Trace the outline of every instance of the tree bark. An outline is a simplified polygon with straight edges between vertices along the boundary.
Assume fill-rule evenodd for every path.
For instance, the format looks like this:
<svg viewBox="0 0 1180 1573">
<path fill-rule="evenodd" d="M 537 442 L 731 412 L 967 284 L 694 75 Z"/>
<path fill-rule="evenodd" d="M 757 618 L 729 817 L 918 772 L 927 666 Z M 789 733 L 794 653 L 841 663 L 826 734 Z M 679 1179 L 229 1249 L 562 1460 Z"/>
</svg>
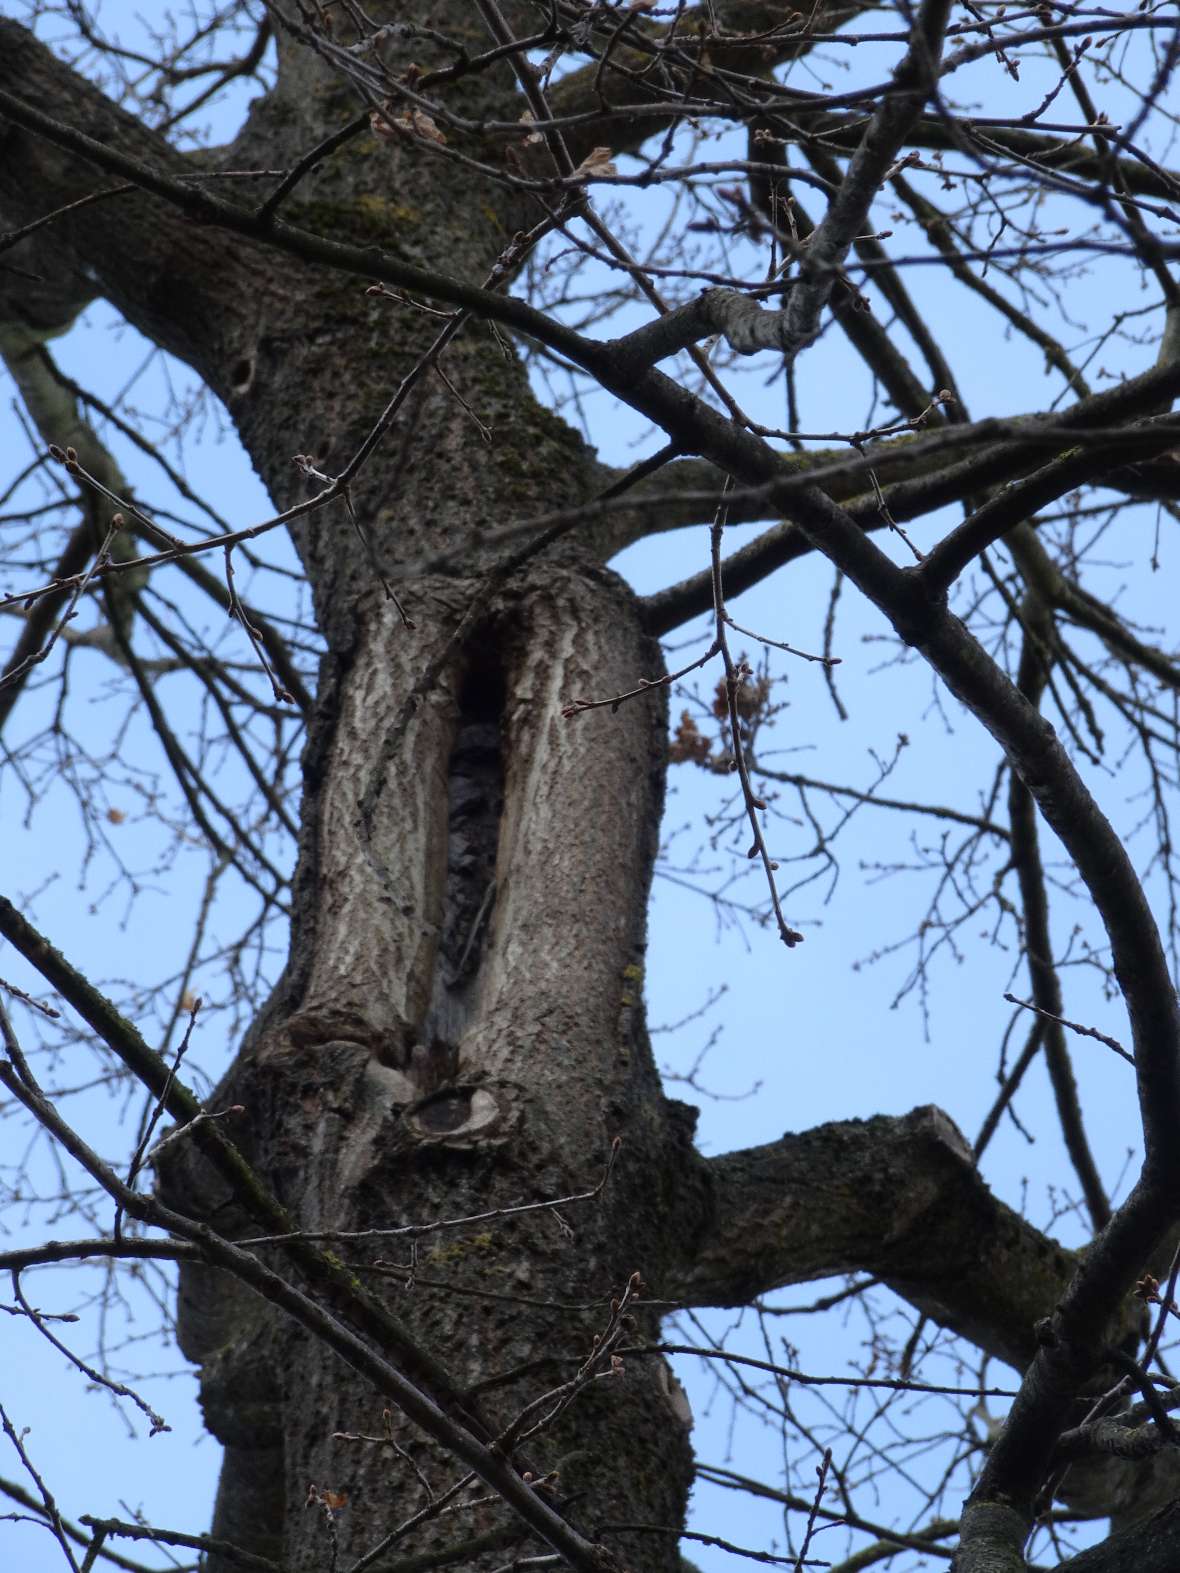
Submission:
<svg viewBox="0 0 1180 1573">
<path fill-rule="evenodd" d="M 373 595 L 358 613 L 357 647 L 330 700 L 335 721 L 309 780 L 300 884 L 306 891 L 280 1000 L 212 1102 L 247 1107 L 250 1157 L 300 1224 L 310 1230 L 383 1230 L 589 1191 L 602 1176 L 616 1138 L 621 1154 L 601 1200 L 527 1218 L 427 1239 L 413 1258 L 398 1240 L 338 1246 L 346 1261 L 371 1273 L 412 1340 L 444 1363 L 454 1390 L 469 1394 L 506 1369 L 490 1406 L 492 1435 L 538 1394 L 562 1384 L 591 1353 L 616 1295 L 635 1271 L 661 1296 L 671 1244 L 698 1230 L 704 1188 L 675 1184 L 689 1169 L 688 1121 L 659 1092 L 636 987 L 662 783 L 662 711 L 654 704 L 562 722 L 559 698 L 591 682 L 620 687 L 656 660 L 625 589 L 612 574 L 571 565 L 547 568 L 488 608 L 467 644 L 417 701 L 410 697 L 472 587 L 440 582 L 413 640 L 389 605 Z M 418 1470 L 437 1492 L 449 1484 L 448 1460 L 393 1416 L 389 1443 L 339 1442 L 336 1432 L 382 1436 L 381 1398 L 310 1339 L 252 1315 L 202 1268 L 186 1274 L 185 1352 L 206 1365 L 206 1419 L 250 1464 L 226 1468 L 217 1531 L 250 1546 L 282 1544 L 292 1566 L 313 1566 L 324 1549 L 305 1531 L 308 1484 L 346 1492 L 356 1511 L 340 1519 L 341 1554 L 355 1557 L 426 1501 Z M 536 1446 L 535 1469 L 559 1474 L 589 1524 L 679 1521 L 690 1472 L 687 1440 L 659 1372 L 638 1360 L 595 1384 Z M 504 806 L 484 827 L 493 844 L 490 912 L 464 888 L 473 853 L 464 822 L 464 739 L 475 725 L 495 734 Z M 503 1509 L 483 1508 L 464 1527 L 483 1534 L 505 1524 Z M 649 1565 L 674 1564 L 675 1543 L 643 1550 Z M 285 1533 L 279 1533 L 274 1476 L 285 1478 Z M 656 1313 L 638 1310 L 641 1337 L 657 1337 Z"/>
<path fill-rule="evenodd" d="M 508 519 L 583 497 L 594 456 L 534 400 L 521 367 L 476 324 L 446 354 L 451 391 L 434 375 L 414 390 L 397 426 L 351 491 L 372 558 L 340 505 L 293 528 L 327 648 L 310 732 L 289 968 L 212 1106 L 245 1105 L 244 1148 L 299 1225 L 310 1230 L 392 1228 L 584 1192 L 600 1181 L 617 1137 L 621 1153 L 602 1199 L 472 1232 L 428 1237 L 412 1267 L 395 1241 L 347 1251 L 463 1394 L 508 1371 L 483 1420 L 493 1437 L 530 1401 L 576 1372 L 635 1271 L 659 1294 L 670 1242 L 690 1232 L 702 1189 L 673 1183 L 687 1169 L 689 1121 L 662 1096 L 643 1025 L 640 987 L 646 903 L 662 796 L 665 717 L 657 700 L 565 723 L 559 709 L 570 693 L 618 690 L 662 668 L 624 584 L 576 550 L 478 606 L 461 638 L 451 640 L 482 584 L 454 576 L 399 585 L 416 629 L 408 630 L 372 582 L 439 550 L 476 564 L 482 536 Z M 437 319 L 366 298 L 358 281 L 285 261 L 196 225 L 155 198 L 129 193 L 60 222 L 61 255 L 157 342 L 189 361 L 221 396 L 276 503 L 288 507 L 308 490 L 291 456 L 310 453 L 320 470 L 339 470 L 437 331 Z M 346 1492 L 350 1504 L 331 1528 L 351 1561 L 454 1480 L 454 1464 L 413 1432 L 361 1378 L 214 1268 L 182 1273 L 180 1329 L 184 1350 L 202 1365 L 205 1419 L 228 1448 L 213 1532 L 299 1569 L 323 1566 L 326 1528 L 305 1510 L 309 1485 Z M 646 1358 L 594 1382 L 527 1456 L 586 1525 L 681 1523 L 691 1467 L 686 1434 L 655 1363 Z M 508 237 L 500 194 L 426 172 L 398 147 L 368 136 L 300 187 L 288 216 L 480 279 Z M 224 166 L 291 163 L 357 107 L 320 60 L 283 38 L 278 88 L 257 106 Z M 35 102 L 70 104 L 87 135 L 175 171 L 185 161 L 66 69 L 13 23 L 3 23 L 3 79 Z M 13 227 L 95 188 L 104 174 L 8 125 L 2 199 Z M 203 1165 L 179 1162 L 164 1177 L 168 1199 L 232 1233 L 257 1233 Z M 512 1525 L 505 1509 L 487 1505 L 415 1538 L 414 1550 Z M 468 113 L 506 112 L 513 85 L 506 68 L 476 80 Z M 644 1539 L 645 1566 L 676 1566 L 676 1537 Z M 635 1309 L 638 1337 L 657 1337 L 656 1313 Z M 388 1436 L 388 1442 L 339 1442 L 335 1432 Z"/>
</svg>

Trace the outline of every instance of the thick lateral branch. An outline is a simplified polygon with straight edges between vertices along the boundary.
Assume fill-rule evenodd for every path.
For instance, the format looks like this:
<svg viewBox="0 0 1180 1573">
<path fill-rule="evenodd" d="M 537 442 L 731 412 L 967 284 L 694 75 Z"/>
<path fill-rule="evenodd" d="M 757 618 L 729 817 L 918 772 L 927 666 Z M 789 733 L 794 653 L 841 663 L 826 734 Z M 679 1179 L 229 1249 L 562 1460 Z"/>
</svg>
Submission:
<svg viewBox="0 0 1180 1573">
<path fill-rule="evenodd" d="M 921 575 L 932 593 L 942 595 L 983 551 L 1071 489 L 1100 480 L 1110 469 L 1142 456 L 1152 459 L 1175 444 L 1176 419 L 1169 414 L 1140 423 L 1128 431 L 1126 441 L 1080 446 L 1048 462 L 1031 475 L 989 499 L 938 544 L 922 566 Z M 1154 440 L 1158 444 L 1157 453 L 1145 445 Z"/>
<path fill-rule="evenodd" d="M 0 18 L 0 85 L 68 117 L 74 144 L 28 138 L 0 107 L 0 206 L 4 226 L 14 230 L 55 210 L 107 194 L 61 216 L 35 236 L 39 259 L 57 255 L 53 266 L 60 277 L 90 283 L 89 294 L 105 294 L 148 337 L 208 372 L 210 344 L 226 336 L 249 314 L 251 296 L 267 286 L 260 256 L 233 245 L 216 227 L 194 225 L 179 210 L 144 201 L 141 191 L 150 188 L 137 174 L 150 167 L 162 182 L 183 185 L 191 167 L 185 157 L 60 60 L 18 23 Z M 138 190 L 121 189 L 106 176 L 120 171 Z M 92 146 L 97 156 L 87 160 L 82 144 Z M 58 283 L 52 278 L 38 289 L 43 294 Z"/>
<path fill-rule="evenodd" d="M 761 306 L 755 298 L 733 289 L 717 287 L 704 290 L 699 296 L 612 343 L 610 348 L 630 369 L 641 370 L 712 336 L 722 337 L 734 352 L 748 356 L 768 349 L 790 359 L 818 330 L 819 311 L 831 292 L 842 259 L 838 258 L 817 272 L 810 291 L 795 292 L 794 286 L 775 286 L 774 294 L 789 293 L 788 305 L 780 310 Z M 791 307 L 806 295 L 809 302 L 806 327 L 798 325 L 799 311 Z M 851 334 L 857 312 L 849 311 L 845 325 Z M 916 386 L 906 390 L 913 395 L 906 404 L 917 401 Z M 882 332 L 880 348 L 893 346 Z M 863 320 L 881 332 L 871 317 Z M 918 409 L 930 402 L 923 397 Z"/>
<path fill-rule="evenodd" d="M 1146 413 L 1180 395 L 1180 360 L 1154 367 L 1114 389 L 1087 398 L 1052 418 L 1051 426 L 1069 435 L 1067 452 L 1039 466 L 1048 419 L 1030 414 L 1005 422 L 991 418 L 869 451 L 880 474 L 888 518 L 902 524 L 1032 470 L 1026 480 L 1007 488 L 932 552 L 922 574 L 935 595 L 960 572 L 970 555 L 1081 481 L 1101 477 L 1120 489 L 1130 479 L 1174 468 L 1129 458 L 1170 442 L 1170 415 L 1130 425 Z M 832 457 L 831 453 L 776 456 L 776 478 L 763 474 L 764 495 L 754 498 L 737 493 L 727 513 L 734 524 L 783 513 L 786 517 L 722 562 L 726 594 L 738 594 L 784 565 L 815 550 L 814 543 L 792 518 L 794 493 L 812 483 L 832 501 L 848 500 L 847 516 L 868 534 L 887 527 L 878 499 L 865 493 L 862 461 L 851 462 L 830 480 L 823 473 Z M 643 599 L 645 624 L 659 636 L 712 606 L 711 570 L 706 570 Z M 700 486 L 719 469 L 691 459 L 668 469 L 660 483 L 670 485 L 684 476 Z M 678 506 L 673 496 L 664 529 L 703 521 L 705 509 Z M 978 440 L 982 451 L 955 461 L 960 444 Z M 1127 422 L 1126 437 L 1092 436 L 1096 428 L 1108 432 Z M 896 462 L 905 478 L 889 483 Z"/>
<path fill-rule="evenodd" d="M 1086 1328 L 1085 1338 L 1098 1336 L 1128 1278 L 1142 1263 L 1162 1225 L 1156 1183 L 1173 1177 L 1178 1166 L 1173 1135 L 1180 1118 L 1180 1070 L 1176 1058 L 1180 1018 L 1159 932 L 1125 848 L 1085 786 L 1050 726 L 1023 700 L 1006 676 L 943 604 L 929 596 L 916 573 L 897 568 L 864 533 L 859 521 L 813 486 L 791 492 L 790 510 L 805 536 L 880 609 L 903 640 L 921 653 L 960 701 L 998 740 L 1078 867 L 1110 938 L 1114 968 L 1132 1023 L 1150 1186 L 1121 1209 L 1102 1243 L 1117 1261 L 1105 1288 L 1094 1294 L 1094 1280 L 1072 1308 Z M 705 455 L 745 484 L 774 486 L 781 472 L 780 460 L 762 443 L 713 412 L 654 369 L 627 386 L 611 388 L 654 420 L 687 450 Z M 1170 364 L 1136 380 L 1135 392 L 1172 396 L 1180 368 Z M 1087 402 L 1086 414 L 1114 415 L 1122 389 Z"/>
<path fill-rule="evenodd" d="M 922 1107 L 903 1117 L 833 1123 L 707 1162 L 714 1203 L 712 1224 L 674 1293 L 692 1304 L 737 1305 L 783 1286 L 850 1271 L 872 1272 L 934 1319 L 1020 1369 L 1027 1364 L 1036 1347 L 1034 1324 L 1055 1306 L 1076 1268 L 1074 1255 L 1040 1233 L 992 1195 L 977 1172 L 967 1143 L 947 1116 L 935 1107 Z"/>
<path fill-rule="evenodd" d="M 38 213 L 94 191 L 96 170 L 114 174 L 172 205 L 172 212 L 128 198 L 115 226 L 86 225 L 85 235 L 69 230 L 85 261 L 99 270 L 103 290 L 139 328 L 190 363 L 199 363 L 211 332 L 199 326 L 202 311 L 219 320 L 237 304 L 225 281 L 228 270 L 242 273 L 242 289 L 266 286 L 257 254 L 228 245 L 222 230 L 280 248 L 306 262 L 407 289 L 504 323 L 594 370 L 602 349 L 511 296 L 475 286 L 393 257 L 378 248 L 339 244 L 217 196 L 189 178 L 177 154 L 87 84 L 16 23 L 0 19 L 0 115 L 72 155 L 68 160 L 41 158 L 32 187 Z M 21 190 L 8 190 L 0 173 L 0 195 L 22 216 L 29 205 L 30 183 L 26 172 Z M 22 95 L 33 90 L 39 102 L 81 108 L 69 121 L 43 112 Z M 164 311 L 149 286 L 162 279 L 167 288 Z M 0 120 L 0 147 L 10 143 L 13 131 Z M 177 330 L 182 318 L 193 333 Z"/>
</svg>

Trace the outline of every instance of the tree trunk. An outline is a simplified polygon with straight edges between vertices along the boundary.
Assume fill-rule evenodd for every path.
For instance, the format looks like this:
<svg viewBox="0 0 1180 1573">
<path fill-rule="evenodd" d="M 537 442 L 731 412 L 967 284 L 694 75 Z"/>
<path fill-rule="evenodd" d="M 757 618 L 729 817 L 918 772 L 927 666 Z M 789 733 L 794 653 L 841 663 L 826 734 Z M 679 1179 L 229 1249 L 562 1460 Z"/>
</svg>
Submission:
<svg viewBox="0 0 1180 1573">
<path fill-rule="evenodd" d="M 355 650 L 321 698 L 329 713 L 310 751 L 293 959 L 277 998 L 212 1105 L 243 1104 L 248 1116 L 247 1151 L 304 1229 L 384 1230 L 590 1191 L 602 1177 L 616 1137 L 620 1156 L 600 1200 L 410 1241 L 353 1242 L 337 1247 L 347 1262 L 366 1266 L 412 1342 L 433 1354 L 493 1436 L 527 1403 L 575 1375 L 633 1272 L 660 1295 L 672 1244 L 699 1230 L 704 1191 L 692 1168 L 687 1111 L 662 1099 L 643 1025 L 640 995 L 645 909 L 662 789 L 663 709 L 656 703 L 562 721 L 559 700 L 592 684 L 617 691 L 658 661 L 620 581 L 602 570 L 565 564 L 541 570 L 494 602 L 419 701 L 413 690 L 469 598 L 470 585 L 438 581 L 414 636 L 376 594 L 358 609 Z M 215 1532 L 303 1567 L 322 1566 L 322 1534 L 309 1534 L 304 1506 L 311 1483 L 349 1496 L 335 1529 L 347 1559 L 360 1554 L 454 1479 L 455 1465 L 394 1414 L 384 1431 L 382 1396 L 313 1339 L 290 1330 L 206 1268 L 185 1270 L 181 1330 L 186 1354 L 205 1365 L 205 1417 L 229 1448 Z M 583 1524 L 680 1522 L 689 1476 L 688 1441 L 660 1363 L 647 1357 L 600 1377 L 526 1453 Z M 495 1504 L 464 1517 L 463 1530 L 483 1534 L 507 1523 Z M 675 1540 L 663 1537 L 643 1549 L 644 1566 L 675 1565 Z M 635 1338 L 655 1338 L 656 1312 L 635 1310 Z M 192 1184 L 174 1175 L 169 1189 L 193 1207 Z M 457 1534 L 447 1518 L 429 1533 L 449 1545 Z M 484 1400 L 478 1390 L 508 1372 Z"/>
<path fill-rule="evenodd" d="M 475 1426 L 492 1439 L 540 1394 L 573 1378 L 634 1272 L 659 1296 L 670 1244 L 693 1232 L 705 1190 L 691 1163 L 687 1112 L 662 1098 L 644 1027 L 641 988 L 646 904 L 663 790 L 665 717 L 659 700 L 563 721 L 563 699 L 617 691 L 661 670 L 626 587 L 582 549 L 569 550 L 490 597 L 471 571 L 489 528 L 585 496 L 596 463 L 577 437 L 535 403 L 518 362 L 478 324 L 446 351 L 446 382 L 428 371 L 351 490 L 357 525 L 339 503 L 292 526 L 328 648 L 310 731 L 288 971 L 211 1106 L 243 1105 L 237 1138 L 301 1229 L 364 1230 L 428 1223 L 589 1191 L 601 1180 L 617 1138 L 620 1156 L 599 1199 L 413 1241 L 342 1244 L 401 1322 L 407 1343 L 430 1353 Z M 195 365 L 226 401 L 255 466 L 282 508 L 318 488 L 291 463 L 296 452 L 333 474 L 353 455 L 398 383 L 428 350 L 438 318 L 366 295 L 356 278 L 283 263 L 192 225 L 149 197 L 64 233 L 126 315 Z M 180 1326 L 184 1351 L 203 1366 L 203 1412 L 227 1451 L 213 1533 L 302 1569 L 324 1567 L 326 1534 L 350 1562 L 454 1482 L 456 1466 L 338 1358 L 212 1268 L 183 1271 Z M 520 1456 L 592 1534 L 610 1523 L 680 1524 L 690 1478 L 687 1438 L 661 1361 L 637 1358 L 598 1376 Z M 453 187 L 392 144 L 364 135 L 305 181 L 285 215 L 479 279 L 516 225 L 501 193 L 458 172 Z M 256 109 L 225 166 L 290 164 L 356 108 L 316 55 L 280 35 L 280 84 Z M 174 1161 L 163 1186 L 173 1204 L 239 1236 L 258 1234 L 200 1163 Z M 92 93 L 80 120 L 140 156 L 176 166 L 178 155 Z M 508 1512 L 494 1501 L 417 1533 L 413 1551 L 483 1533 L 520 1538 Z M 13 28 L 27 91 L 58 89 L 65 70 Z M 471 117 L 511 108 L 506 67 L 462 86 Z M 92 183 L 95 172 L 37 142 L 26 156 L 50 161 L 58 185 Z M 645 1567 L 677 1565 L 675 1535 L 643 1539 Z M 348 1496 L 336 1517 L 308 1519 L 311 1486 Z M 412 566 L 446 554 L 460 567 L 452 576 L 418 577 Z M 407 628 L 375 580 L 394 579 L 415 627 Z M 656 1337 L 656 1311 L 632 1309 L 637 1340 Z M 142 242 L 139 267 L 126 267 L 128 240 Z"/>
</svg>

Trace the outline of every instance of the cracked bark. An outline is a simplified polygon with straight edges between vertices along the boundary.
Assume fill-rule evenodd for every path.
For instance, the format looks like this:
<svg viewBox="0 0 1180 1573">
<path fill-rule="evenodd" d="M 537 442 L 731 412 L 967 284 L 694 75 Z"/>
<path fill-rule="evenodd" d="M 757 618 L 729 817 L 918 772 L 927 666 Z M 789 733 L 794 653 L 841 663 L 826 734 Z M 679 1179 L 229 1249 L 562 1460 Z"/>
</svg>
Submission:
<svg viewBox="0 0 1180 1573">
<path fill-rule="evenodd" d="M 1076 1258 L 992 1197 L 978 1174 L 968 1144 L 945 1114 L 930 1106 L 901 1117 L 835 1123 L 781 1138 L 778 1142 L 713 1159 L 707 1165 L 713 1204 L 707 1232 L 676 1288 L 694 1304 L 740 1304 L 777 1286 L 858 1270 L 879 1275 L 916 1307 L 1021 1370 L 1036 1350 L 1034 1326 L 1059 1297 L 1076 1268 Z"/>
</svg>

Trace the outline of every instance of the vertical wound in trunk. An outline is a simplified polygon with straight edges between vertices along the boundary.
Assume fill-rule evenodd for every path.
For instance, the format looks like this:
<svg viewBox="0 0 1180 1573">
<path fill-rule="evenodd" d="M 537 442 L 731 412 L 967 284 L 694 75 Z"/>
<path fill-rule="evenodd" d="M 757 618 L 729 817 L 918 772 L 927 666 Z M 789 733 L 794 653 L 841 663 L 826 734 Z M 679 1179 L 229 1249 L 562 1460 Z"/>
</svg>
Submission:
<svg viewBox="0 0 1180 1573">
<path fill-rule="evenodd" d="M 448 789 L 446 868 L 439 941 L 430 1007 L 425 1025 L 425 1040 L 456 1046 L 474 1007 L 477 981 L 495 901 L 495 871 L 503 798 L 502 720 L 504 701 L 503 675 L 498 665 L 478 656 L 463 675 L 459 689 L 459 716 L 447 773 Z"/>
</svg>

